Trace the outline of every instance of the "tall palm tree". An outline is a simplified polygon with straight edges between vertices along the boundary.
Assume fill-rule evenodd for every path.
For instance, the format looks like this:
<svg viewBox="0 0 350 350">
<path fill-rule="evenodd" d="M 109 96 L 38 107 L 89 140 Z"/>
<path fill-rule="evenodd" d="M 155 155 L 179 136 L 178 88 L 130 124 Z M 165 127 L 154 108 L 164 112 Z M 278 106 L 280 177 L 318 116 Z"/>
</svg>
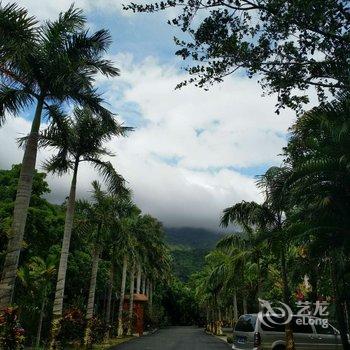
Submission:
<svg viewBox="0 0 350 350">
<path fill-rule="evenodd" d="M 285 184 L 290 174 L 289 168 L 271 167 L 266 173 L 259 178 L 258 185 L 264 192 L 265 196 L 265 201 L 262 205 L 252 202 L 250 203 L 242 202 L 224 210 L 224 214 L 221 221 L 225 227 L 230 223 L 235 223 L 244 227 L 249 236 L 252 237 L 252 232 L 256 232 L 257 242 L 267 240 L 269 240 L 275 244 L 274 252 L 280 252 L 279 256 L 281 264 L 283 287 L 283 298 L 285 303 L 289 305 L 291 300 L 291 294 L 289 288 L 286 263 L 287 239 L 286 232 L 283 225 L 284 223 L 283 217 L 287 209 L 287 201 L 288 197 L 285 192 Z M 286 324 L 286 350 L 294 350 L 295 346 L 291 324 Z M 260 279 L 260 264 L 259 266 L 259 281 Z"/>
<path fill-rule="evenodd" d="M 73 174 L 71 184 L 67 205 L 61 253 L 53 310 L 52 335 L 51 343 L 52 347 L 59 331 L 63 308 L 63 299 L 67 267 L 69 248 L 73 224 L 75 205 L 77 177 L 80 163 L 85 162 L 91 163 L 103 177 L 107 183 L 109 191 L 115 193 L 119 193 L 124 190 L 124 180 L 121 176 L 117 174 L 110 162 L 103 161 L 102 157 L 112 155 L 108 150 L 104 148 L 103 144 L 108 141 L 115 135 L 124 135 L 129 128 L 121 127 L 113 117 L 107 122 L 97 114 L 96 116 L 90 108 L 75 108 L 72 117 L 65 117 L 64 122 L 60 128 L 55 124 L 51 125 L 40 137 L 40 144 L 44 147 L 53 147 L 57 150 L 57 154 L 53 155 L 45 164 L 46 170 L 60 175 L 65 172 L 72 170 Z"/>
<path fill-rule="evenodd" d="M 229 235 L 223 239 L 218 244 L 218 248 L 230 248 L 234 250 L 229 253 L 236 255 L 235 256 L 236 265 L 240 263 L 240 270 L 244 269 L 245 261 L 253 260 L 251 262 L 257 266 L 257 293 L 258 297 L 261 289 L 261 252 L 263 249 L 263 243 L 259 236 L 261 229 L 265 228 L 271 218 L 270 219 L 271 214 L 265 207 L 254 202 L 250 202 L 242 201 L 224 210 L 221 220 L 221 225 L 226 228 L 231 222 L 243 228 L 243 232 Z"/>
<path fill-rule="evenodd" d="M 96 73 L 112 77 L 118 75 L 118 71 L 111 62 L 103 58 L 103 54 L 108 48 L 111 42 L 110 34 L 104 29 L 90 34 L 86 28 L 86 19 L 81 11 L 71 6 L 68 11 L 61 13 L 56 21 L 46 21 L 42 26 L 38 25 L 34 17 L 29 16 L 27 11 L 14 4 L 0 5 L 0 31 L 1 35 L 0 76 L 0 125 L 4 122 L 8 114 L 17 115 L 23 110 L 35 105 L 35 110 L 30 133 L 25 144 L 25 148 L 14 208 L 12 226 L 9 235 L 7 250 L 0 285 L 0 308 L 11 303 L 15 284 L 16 275 L 32 188 L 33 176 L 35 168 L 39 134 L 43 111 L 60 126 L 60 104 L 72 102 L 89 106 L 91 110 L 102 115 L 107 120 L 112 116 L 101 104 L 103 100 L 94 87 Z"/>
<path fill-rule="evenodd" d="M 292 167 L 292 173 L 287 182 L 290 191 L 291 203 L 295 208 L 292 223 L 294 227 L 299 226 L 304 237 L 308 237 L 308 250 L 312 252 L 323 267 L 327 261 L 330 269 L 337 320 L 344 349 L 350 349 L 344 305 L 350 299 L 344 300 L 345 296 L 341 281 L 346 272 L 343 265 L 344 256 L 348 256 L 347 250 L 350 224 L 350 184 L 349 180 L 350 164 L 350 99 L 349 94 L 344 94 L 334 101 L 318 106 L 307 112 L 297 120 L 291 129 L 291 138 L 285 151 L 287 165 Z"/>
<path fill-rule="evenodd" d="M 156 219 L 149 215 L 142 215 L 140 218 L 135 232 L 138 244 L 137 248 L 138 256 L 138 260 L 142 266 L 143 275 L 142 286 L 142 292 L 148 296 L 148 308 L 150 317 L 152 318 L 153 312 L 153 295 L 155 284 L 158 282 L 166 282 L 169 275 L 171 275 L 171 266 L 168 248 L 164 242 L 164 232 L 161 223 Z"/>
<path fill-rule="evenodd" d="M 123 262 L 122 267 L 122 279 L 121 283 L 119 304 L 118 313 L 118 323 L 117 334 L 120 338 L 123 334 L 123 308 L 125 296 L 125 291 L 128 265 L 131 271 L 134 269 L 134 263 L 135 259 L 137 242 L 134 233 L 138 216 L 140 211 L 135 205 L 132 209 L 132 211 L 128 217 L 121 218 L 120 223 L 121 227 L 120 236 L 118 242 L 119 251 L 118 254 L 122 259 Z M 133 297 L 133 293 L 130 296 L 131 299 Z"/>
<path fill-rule="evenodd" d="M 114 196 L 113 197 L 115 212 L 116 227 L 111 231 L 106 244 L 108 248 L 105 253 L 109 257 L 110 263 L 110 276 L 106 317 L 107 327 L 106 338 L 108 339 L 110 335 L 111 323 L 111 301 L 115 270 L 121 265 L 122 271 L 122 278 L 118 314 L 122 314 L 122 310 L 124 301 L 128 259 L 127 255 L 128 251 L 129 237 L 129 230 L 125 236 L 123 227 L 124 219 L 131 215 L 136 208 L 130 197 L 130 193 L 125 193 L 124 195 Z M 121 312 L 120 309 L 120 304 L 121 306 Z"/>
<path fill-rule="evenodd" d="M 82 201 L 78 201 L 78 212 L 79 216 L 77 221 L 77 231 L 89 236 L 88 238 L 91 243 L 92 257 L 92 266 L 88 300 L 86 311 L 86 319 L 87 323 L 85 331 L 84 344 L 86 346 L 90 345 L 91 341 L 91 324 L 93 316 L 95 297 L 97 275 L 100 256 L 108 241 L 108 237 L 111 231 L 116 229 L 116 224 L 115 202 L 113 196 L 102 190 L 101 184 L 96 181 L 92 181 L 92 202 Z M 120 188 L 120 195 L 124 195 L 128 193 L 127 188 Z"/>
</svg>

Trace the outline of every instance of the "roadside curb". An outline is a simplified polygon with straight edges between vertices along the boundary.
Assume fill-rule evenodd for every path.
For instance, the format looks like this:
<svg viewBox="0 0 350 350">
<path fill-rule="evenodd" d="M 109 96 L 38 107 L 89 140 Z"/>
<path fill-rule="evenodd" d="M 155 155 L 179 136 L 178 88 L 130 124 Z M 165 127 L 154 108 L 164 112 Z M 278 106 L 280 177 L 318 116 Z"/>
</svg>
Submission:
<svg viewBox="0 0 350 350">
<path fill-rule="evenodd" d="M 208 335 L 212 336 L 225 343 L 231 348 L 232 344 L 228 343 L 227 340 L 227 336 L 222 336 L 216 335 L 205 330 L 204 332 Z"/>
<path fill-rule="evenodd" d="M 222 336 L 214 335 L 216 338 L 228 344 L 229 344 L 227 341 L 227 337 L 226 336 Z"/>
<path fill-rule="evenodd" d="M 131 342 L 144 337 L 150 336 L 159 331 L 159 328 L 157 328 L 148 332 L 144 332 L 142 336 L 134 335 L 129 339 L 119 344 L 113 345 L 110 347 L 105 349 L 110 350 L 117 349 L 118 347 L 119 346 L 125 343 Z"/>
<path fill-rule="evenodd" d="M 142 336 L 137 336 L 135 337 L 141 338 L 145 336 L 148 336 L 153 334 L 157 332 L 158 330 L 159 332 L 159 328 L 157 328 L 152 330 L 145 332 L 144 331 Z"/>
</svg>

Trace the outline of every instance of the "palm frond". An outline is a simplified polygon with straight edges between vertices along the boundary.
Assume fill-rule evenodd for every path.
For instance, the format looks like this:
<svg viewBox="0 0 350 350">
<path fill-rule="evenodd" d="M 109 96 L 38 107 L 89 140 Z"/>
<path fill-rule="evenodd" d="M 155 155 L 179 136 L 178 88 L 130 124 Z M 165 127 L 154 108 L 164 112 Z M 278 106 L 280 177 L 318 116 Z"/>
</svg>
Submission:
<svg viewBox="0 0 350 350">
<path fill-rule="evenodd" d="M 88 31 L 83 31 L 76 33 L 74 33 L 71 37 L 67 38 L 66 45 L 65 43 L 67 56 L 75 55 L 77 51 L 78 52 L 82 53 L 84 57 L 82 57 L 84 64 L 90 73 L 95 73 L 99 72 L 107 76 L 115 77 L 119 75 L 119 69 L 115 67 L 111 61 L 109 60 L 102 59 L 99 57 L 101 53 L 106 51 L 110 45 L 112 40 L 110 34 L 107 30 L 103 29 L 96 32 L 90 36 Z"/>
<path fill-rule="evenodd" d="M 22 110 L 29 106 L 33 101 L 33 97 L 27 91 L 10 87 L 0 83 L 0 127 L 5 120 L 5 113 L 7 112 L 16 115 Z"/>
<path fill-rule="evenodd" d="M 60 150 L 56 155 L 52 156 L 47 160 L 42 163 L 42 166 L 45 171 L 61 176 L 69 170 L 67 169 L 72 169 L 73 165 L 72 164 L 67 158 L 67 154 L 64 150 Z"/>
<path fill-rule="evenodd" d="M 0 69 L 1 76 L 4 72 L 1 70 L 4 68 L 3 64 L 9 60 L 18 59 L 18 55 L 23 54 L 23 50 L 27 51 L 36 40 L 36 35 L 38 30 L 37 26 L 37 22 L 34 16 L 29 16 L 27 10 L 15 3 L 9 3 L 4 6 L 0 2 L 0 40 L 1 44 Z"/>
<path fill-rule="evenodd" d="M 239 235 L 239 234 L 234 233 L 224 237 L 217 243 L 216 247 L 219 249 L 230 249 L 235 248 L 239 249 L 243 248 L 246 244 L 246 240 Z"/>
<path fill-rule="evenodd" d="M 104 182 L 106 182 L 109 192 L 118 195 L 123 195 L 129 192 L 125 185 L 125 179 L 120 175 L 116 172 L 113 166 L 110 162 L 106 162 L 96 158 L 87 158 L 87 160 L 93 164 L 95 168 L 100 174 L 102 177 Z"/>
<path fill-rule="evenodd" d="M 233 224 L 237 224 L 243 227 L 246 232 L 251 233 L 254 226 L 259 226 L 263 227 L 268 225 L 274 221 L 274 216 L 267 206 L 259 204 L 255 202 L 249 202 L 243 201 L 236 204 L 231 207 L 224 209 L 223 214 L 221 218 L 221 226 L 226 227 L 231 223 Z"/>
<path fill-rule="evenodd" d="M 65 42 L 62 40 L 67 37 L 69 33 L 73 34 L 78 31 L 82 30 L 86 22 L 86 18 L 83 14 L 83 10 L 75 8 L 74 7 L 73 3 L 68 10 L 59 14 L 59 18 L 54 21 L 48 21 L 42 29 L 43 35 L 46 39 L 46 43 L 54 43 Z"/>
</svg>

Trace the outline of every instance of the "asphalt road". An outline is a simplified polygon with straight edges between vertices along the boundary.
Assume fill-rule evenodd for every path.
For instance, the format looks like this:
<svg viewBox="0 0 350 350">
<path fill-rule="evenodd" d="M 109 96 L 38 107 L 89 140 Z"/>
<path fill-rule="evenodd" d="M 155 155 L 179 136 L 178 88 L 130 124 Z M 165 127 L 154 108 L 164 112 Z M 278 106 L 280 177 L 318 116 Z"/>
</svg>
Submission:
<svg viewBox="0 0 350 350">
<path fill-rule="evenodd" d="M 160 330 L 153 334 L 132 340 L 122 344 L 114 348 L 116 350 L 226 350 L 230 349 L 230 346 L 224 342 L 212 336 L 205 334 L 202 328 L 188 327 L 168 327 L 170 328 Z"/>
</svg>

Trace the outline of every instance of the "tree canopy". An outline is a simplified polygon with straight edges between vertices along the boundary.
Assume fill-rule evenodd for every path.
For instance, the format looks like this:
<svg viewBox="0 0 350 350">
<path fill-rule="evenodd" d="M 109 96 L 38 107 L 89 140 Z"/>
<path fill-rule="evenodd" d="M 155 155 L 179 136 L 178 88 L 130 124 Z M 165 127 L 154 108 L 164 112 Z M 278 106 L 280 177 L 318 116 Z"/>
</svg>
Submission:
<svg viewBox="0 0 350 350">
<path fill-rule="evenodd" d="M 200 87 L 206 87 L 215 82 L 221 82 L 224 77 L 242 69 L 249 77 L 258 76 L 262 85 L 268 93 L 278 93 L 277 111 L 287 106 L 299 110 L 301 105 L 309 100 L 309 87 L 315 87 L 319 98 L 324 101 L 329 94 L 334 96 L 337 92 L 350 90 L 350 14 L 347 1 L 343 0 L 219 0 L 169 0 L 145 4 L 132 3 L 124 7 L 128 10 L 150 13 L 176 7 L 179 14 L 167 23 L 180 28 L 185 34 L 175 39 L 175 43 L 181 48 L 175 54 L 189 62 L 187 69 L 190 75 L 188 79 L 180 83 L 178 87 L 193 83 Z"/>
</svg>

